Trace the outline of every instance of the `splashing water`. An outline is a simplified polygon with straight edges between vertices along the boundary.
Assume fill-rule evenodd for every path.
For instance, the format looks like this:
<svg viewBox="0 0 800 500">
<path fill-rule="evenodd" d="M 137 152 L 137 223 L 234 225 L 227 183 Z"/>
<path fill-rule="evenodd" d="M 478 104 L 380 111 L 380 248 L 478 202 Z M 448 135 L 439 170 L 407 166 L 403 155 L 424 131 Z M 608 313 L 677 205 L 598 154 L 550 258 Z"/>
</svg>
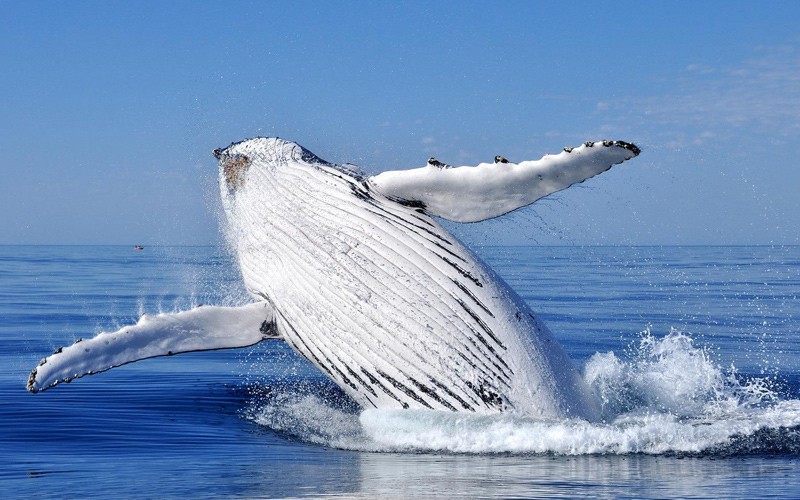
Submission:
<svg viewBox="0 0 800 500">
<path fill-rule="evenodd" d="M 713 361 L 707 349 L 694 347 L 691 337 L 674 329 L 662 339 L 657 339 L 648 329 L 640 333 L 639 343 L 628 350 L 631 361 L 626 363 L 615 356 L 613 352 L 595 354 L 587 363 L 584 370 L 584 378 L 599 398 L 602 406 L 604 420 L 612 420 L 630 412 L 666 413 L 680 418 L 697 418 L 705 416 L 718 416 L 751 408 L 762 407 L 779 399 L 768 378 L 757 378 L 741 381 L 737 378 L 735 367 L 726 372 Z"/>
<path fill-rule="evenodd" d="M 707 349 L 696 347 L 690 335 L 674 330 L 662 338 L 655 337 L 648 328 L 620 359 L 613 352 L 595 353 L 584 366 L 584 378 L 595 392 L 602 406 L 602 420 L 592 423 L 578 419 L 544 421 L 514 414 L 482 415 L 422 410 L 366 410 L 359 412 L 339 400 L 312 391 L 288 392 L 254 400 L 246 412 L 246 417 L 262 425 L 301 440 L 326 446 L 363 451 L 544 454 L 577 455 L 589 454 L 666 453 L 723 455 L 762 453 L 797 453 L 800 449 L 800 400 L 782 400 L 771 379 L 745 379 L 737 375 L 735 368 L 724 370 L 713 361 Z"/>
</svg>

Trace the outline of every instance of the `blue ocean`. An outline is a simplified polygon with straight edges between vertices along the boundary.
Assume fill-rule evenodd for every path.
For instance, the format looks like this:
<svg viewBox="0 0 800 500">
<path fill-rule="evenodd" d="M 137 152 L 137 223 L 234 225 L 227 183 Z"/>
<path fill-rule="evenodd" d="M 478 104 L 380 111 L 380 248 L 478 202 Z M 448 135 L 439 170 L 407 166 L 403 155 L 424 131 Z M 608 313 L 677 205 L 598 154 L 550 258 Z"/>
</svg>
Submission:
<svg viewBox="0 0 800 500">
<path fill-rule="evenodd" d="M 28 374 L 42 358 L 60 346 L 135 322 L 142 313 L 185 310 L 199 304 L 240 304 L 247 301 L 236 265 L 224 247 L 147 247 L 139 252 L 128 246 L 0 246 L 0 497 L 5 498 L 227 498 L 337 497 L 556 498 L 798 498 L 800 487 L 800 246 L 648 247 L 489 246 L 474 249 L 536 310 L 561 342 L 602 402 L 603 421 L 543 422 L 512 415 L 481 416 L 425 411 L 362 411 L 319 372 L 280 341 L 266 341 L 248 349 L 199 353 L 142 361 L 32 395 L 24 389 Z"/>
</svg>

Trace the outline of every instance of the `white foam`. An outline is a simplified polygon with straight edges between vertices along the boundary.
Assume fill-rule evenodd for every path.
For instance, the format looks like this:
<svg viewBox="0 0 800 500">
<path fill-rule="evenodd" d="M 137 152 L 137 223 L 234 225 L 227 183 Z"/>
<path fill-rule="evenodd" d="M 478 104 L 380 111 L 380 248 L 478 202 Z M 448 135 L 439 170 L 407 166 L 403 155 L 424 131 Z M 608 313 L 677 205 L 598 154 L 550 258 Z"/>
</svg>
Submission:
<svg viewBox="0 0 800 500">
<path fill-rule="evenodd" d="M 796 446 L 795 428 L 800 426 L 800 400 L 781 400 L 765 379 L 740 379 L 733 370 L 724 370 L 713 361 L 707 350 L 695 347 L 690 336 L 674 331 L 659 339 L 646 330 L 624 360 L 611 353 L 597 353 L 585 366 L 585 378 L 602 401 L 604 421 L 592 423 L 579 419 L 544 421 L 512 414 L 486 415 L 424 410 L 366 410 L 358 414 L 338 410 L 313 395 L 279 397 L 250 415 L 256 422 L 315 443 L 346 449 L 395 452 L 516 453 L 547 453 L 567 455 L 645 453 L 722 453 L 760 451 L 774 445 L 760 441 L 760 432 L 771 430 L 779 434 L 778 441 L 792 441 L 784 446 Z"/>
<path fill-rule="evenodd" d="M 777 399 L 777 395 L 769 389 L 767 380 L 761 379 L 739 382 L 735 375 L 735 370 L 727 373 L 713 361 L 707 349 L 695 347 L 690 336 L 675 330 L 661 339 L 654 337 L 650 331 L 641 332 L 638 344 L 630 349 L 630 360 L 626 363 L 616 357 L 613 352 L 595 354 L 587 363 L 584 370 L 584 377 L 600 399 L 604 418 L 611 419 L 626 411 L 643 410 L 667 413 L 681 417 L 692 417 L 715 411 L 719 411 L 721 407 L 735 408 L 761 404 Z"/>
</svg>

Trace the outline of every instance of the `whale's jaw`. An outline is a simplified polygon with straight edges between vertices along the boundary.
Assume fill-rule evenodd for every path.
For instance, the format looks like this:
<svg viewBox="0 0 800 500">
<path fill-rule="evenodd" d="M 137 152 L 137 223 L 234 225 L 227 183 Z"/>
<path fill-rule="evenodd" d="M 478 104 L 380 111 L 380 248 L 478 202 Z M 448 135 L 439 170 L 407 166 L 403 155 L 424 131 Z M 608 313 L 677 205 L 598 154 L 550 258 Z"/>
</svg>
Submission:
<svg viewBox="0 0 800 500">
<path fill-rule="evenodd" d="M 296 144 L 276 139 L 256 139 L 232 145 L 224 154 L 248 158 L 251 163 L 240 186 L 232 190 L 222 164 L 220 186 L 232 237 L 246 286 L 257 300 L 269 299 L 275 310 L 278 329 L 283 338 L 365 408 L 421 408 L 492 413 L 513 410 L 544 418 L 596 417 L 595 404 L 575 369 L 554 338 L 517 295 L 481 261 L 421 209 L 388 199 L 370 187 L 370 183 L 320 160 Z"/>
</svg>

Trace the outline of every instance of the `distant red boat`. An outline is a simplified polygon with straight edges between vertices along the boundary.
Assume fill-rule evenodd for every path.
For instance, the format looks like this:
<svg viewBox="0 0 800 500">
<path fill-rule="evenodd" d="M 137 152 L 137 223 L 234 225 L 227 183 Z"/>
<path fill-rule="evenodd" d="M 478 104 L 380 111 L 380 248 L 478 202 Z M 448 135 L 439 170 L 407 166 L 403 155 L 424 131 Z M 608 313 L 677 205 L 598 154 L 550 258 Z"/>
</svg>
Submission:
<svg viewBox="0 0 800 500">
<path fill-rule="evenodd" d="M 144 247 L 140 245 L 136 245 L 134 248 L 134 250 L 138 250 L 137 251 L 145 249 L 144 248 Z"/>
</svg>

